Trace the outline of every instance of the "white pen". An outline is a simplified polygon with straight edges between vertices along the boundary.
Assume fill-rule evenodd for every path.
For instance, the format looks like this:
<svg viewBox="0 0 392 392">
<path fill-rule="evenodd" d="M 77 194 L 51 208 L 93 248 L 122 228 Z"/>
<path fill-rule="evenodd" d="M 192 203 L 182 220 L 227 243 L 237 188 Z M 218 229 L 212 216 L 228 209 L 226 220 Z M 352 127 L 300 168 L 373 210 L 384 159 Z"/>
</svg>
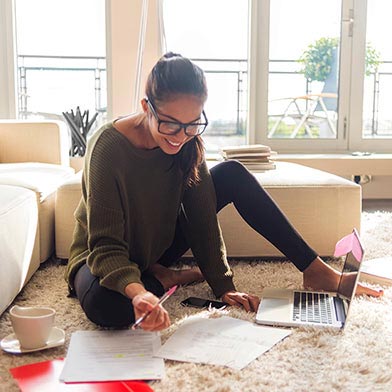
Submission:
<svg viewBox="0 0 392 392">
<path fill-rule="evenodd" d="M 176 290 L 177 289 L 177 285 L 171 287 L 159 300 L 150 311 L 147 312 L 142 316 L 137 319 L 131 327 L 132 330 L 134 330 L 151 314 L 154 309 L 155 309 L 161 304 L 169 298 Z"/>
</svg>

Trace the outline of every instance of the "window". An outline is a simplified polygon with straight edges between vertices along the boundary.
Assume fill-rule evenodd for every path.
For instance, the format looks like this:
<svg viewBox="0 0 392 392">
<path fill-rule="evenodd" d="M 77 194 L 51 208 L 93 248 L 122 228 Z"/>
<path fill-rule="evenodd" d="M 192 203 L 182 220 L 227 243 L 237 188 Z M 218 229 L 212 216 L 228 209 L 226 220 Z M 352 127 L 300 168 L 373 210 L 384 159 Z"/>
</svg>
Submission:
<svg viewBox="0 0 392 392">
<path fill-rule="evenodd" d="M 246 141 L 267 144 L 280 152 L 329 152 L 362 151 L 387 152 L 391 150 L 392 123 L 388 108 L 392 69 L 391 50 L 388 41 L 390 25 L 388 19 L 392 6 L 388 0 L 373 2 L 356 2 L 352 0 L 279 0 L 211 2 L 165 0 L 165 24 L 168 49 L 180 52 L 194 59 L 205 59 L 199 63 L 206 70 L 210 89 L 207 113 L 213 119 L 213 123 L 206 135 L 210 146 L 216 147 L 225 144 L 240 144 Z M 221 72 L 230 70 L 227 59 L 235 57 L 246 60 L 240 81 L 240 88 L 235 89 L 235 82 L 230 83 L 229 74 Z M 234 114 L 239 114 L 239 127 L 229 127 L 236 122 Z M 237 134 L 231 134 L 230 129 L 237 129 Z M 242 126 L 244 119 L 248 119 L 247 126 Z M 239 102 L 238 109 L 234 109 L 235 101 Z M 244 94 L 237 99 L 237 91 Z M 245 42 L 250 51 L 245 53 Z M 211 61 L 218 59 L 222 62 Z"/>
<path fill-rule="evenodd" d="M 221 145 L 228 144 L 237 145 L 246 143 L 247 95 L 248 80 L 247 75 L 248 31 L 248 2 L 243 0 L 200 0 L 194 1 L 172 0 L 165 0 L 163 11 L 167 50 L 179 53 L 192 59 L 205 70 L 209 92 L 209 96 L 205 110 L 210 123 L 203 138 L 209 151 L 217 151 Z"/>
<path fill-rule="evenodd" d="M 82 110 L 105 112 L 106 104 L 105 26 L 105 0 L 69 0 L 65 1 L 37 0 L 33 2 L 28 0 L 16 0 L 15 5 L 17 48 L 17 72 L 19 107 L 19 117 L 24 118 L 38 116 L 44 117 L 61 118 L 61 112 L 75 110 L 77 105 Z"/>
</svg>

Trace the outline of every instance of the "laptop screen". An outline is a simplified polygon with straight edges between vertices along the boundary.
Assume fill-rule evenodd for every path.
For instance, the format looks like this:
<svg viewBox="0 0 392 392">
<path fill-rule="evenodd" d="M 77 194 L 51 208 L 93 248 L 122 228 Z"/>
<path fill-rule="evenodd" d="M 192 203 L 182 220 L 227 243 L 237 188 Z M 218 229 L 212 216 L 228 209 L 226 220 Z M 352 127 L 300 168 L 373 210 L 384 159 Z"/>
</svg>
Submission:
<svg viewBox="0 0 392 392">
<path fill-rule="evenodd" d="M 346 254 L 343 268 L 341 277 L 338 288 L 338 295 L 342 298 L 351 301 L 355 295 L 355 291 L 357 284 L 361 262 L 363 258 L 364 251 L 357 231 L 354 229 L 352 233 L 348 236 L 344 237 L 341 241 L 346 241 Z"/>
</svg>

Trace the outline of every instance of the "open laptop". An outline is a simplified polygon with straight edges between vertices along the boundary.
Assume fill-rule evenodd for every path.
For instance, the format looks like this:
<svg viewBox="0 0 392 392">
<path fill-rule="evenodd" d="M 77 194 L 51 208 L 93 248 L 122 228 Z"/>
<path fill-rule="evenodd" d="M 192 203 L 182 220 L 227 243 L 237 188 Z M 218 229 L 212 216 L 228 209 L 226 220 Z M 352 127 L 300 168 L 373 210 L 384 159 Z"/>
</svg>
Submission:
<svg viewBox="0 0 392 392">
<path fill-rule="evenodd" d="M 345 255 L 345 259 L 341 277 L 337 293 L 268 288 L 264 288 L 261 301 L 256 316 L 256 323 L 265 325 L 282 326 L 288 326 L 293 327 L 307 325 L 321 327 L 343 328 L 346 322 L 350 306 L 356 290 L 359 275 L 359 271 L 364 252 L 357 230 L 355 228 L 352 233 L 341 239 L 336 245 L 334 256 L 339 257 Z"/>
</svg>

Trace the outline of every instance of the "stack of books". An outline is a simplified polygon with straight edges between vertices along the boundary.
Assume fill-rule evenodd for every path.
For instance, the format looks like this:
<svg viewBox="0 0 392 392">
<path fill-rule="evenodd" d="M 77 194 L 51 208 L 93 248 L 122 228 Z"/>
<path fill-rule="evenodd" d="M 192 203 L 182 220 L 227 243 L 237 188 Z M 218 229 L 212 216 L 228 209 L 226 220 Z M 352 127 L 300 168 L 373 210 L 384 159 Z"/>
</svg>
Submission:
<svg viewBox="0 0 392 392">
<path fill-rule="evenodd" d="M 273 160 L 277 153 L 268 146 L 260 144 L 255 144 L 251 145 L 230 146 L 221 148 L 221 153 L 222 157 L 226 160 L 232 159 L 240 161 L 243 164 L 251 171 L 264 171 L 274 169 L 276 168 L 275 162 Z"/>
</svg>

